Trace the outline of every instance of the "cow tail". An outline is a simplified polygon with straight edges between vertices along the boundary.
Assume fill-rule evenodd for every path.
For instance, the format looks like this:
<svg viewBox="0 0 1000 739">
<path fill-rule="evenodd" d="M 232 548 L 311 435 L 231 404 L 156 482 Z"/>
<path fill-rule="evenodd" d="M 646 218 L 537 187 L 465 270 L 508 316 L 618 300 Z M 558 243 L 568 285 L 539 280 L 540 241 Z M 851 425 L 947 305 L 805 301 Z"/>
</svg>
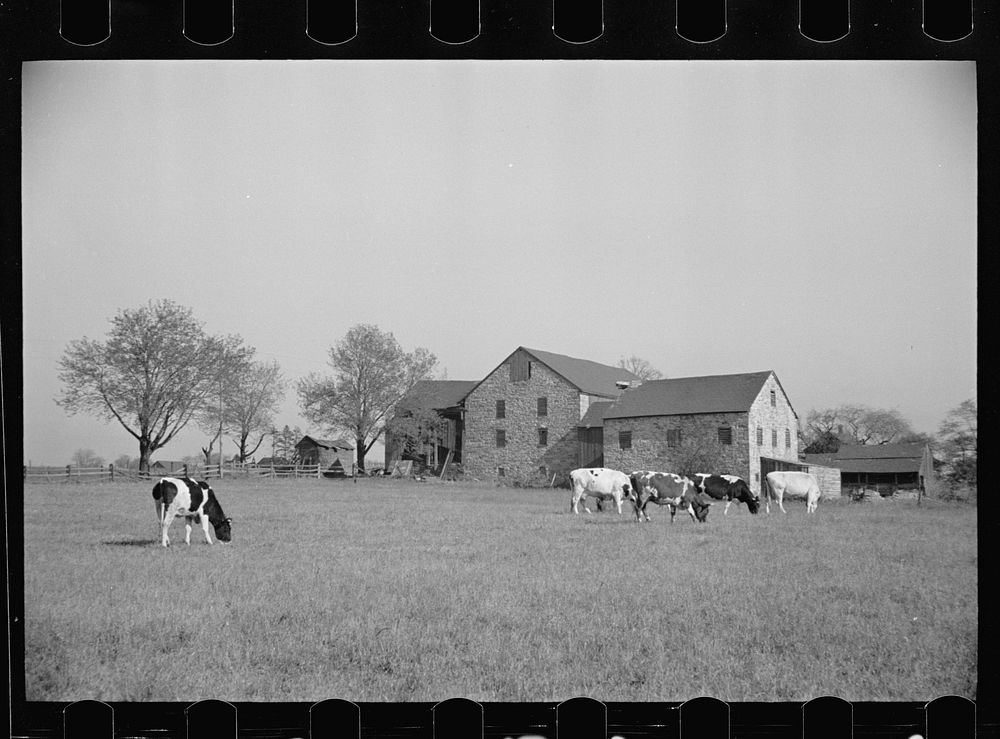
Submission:
<svg viewBox="0 0 1000 739">
<path fill-rule="evenodd" d="M 154 500 L 159 501 L 162 499 L 161 487 L 161 483 L 159 480 L 154 486 L 152 492 L 152 496 Z"/>
</svg>

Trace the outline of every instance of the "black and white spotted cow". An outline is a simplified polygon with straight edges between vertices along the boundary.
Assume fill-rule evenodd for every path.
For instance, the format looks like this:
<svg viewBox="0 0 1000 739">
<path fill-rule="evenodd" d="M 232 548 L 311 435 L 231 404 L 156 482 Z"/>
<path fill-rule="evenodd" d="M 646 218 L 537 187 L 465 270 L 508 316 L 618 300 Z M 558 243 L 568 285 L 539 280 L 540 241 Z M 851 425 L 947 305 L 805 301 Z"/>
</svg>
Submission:
<svg viewBox="0 0 1000 739">
<path fill-rule="evenodd" d="M 207 482 L 183 478 L 163 477 L 155 485 L 152 492 L 158 521 L 161 528 L 161 544 L 165 547 L 169 546 L 168 529 L 175 518 L 185 518 L 186 542 L 189 546 L 193 523 L 200 523 L 209 544 L 213 544 L 208 527 L 210 522 L 214 528 L 217 539 L 222 542 L 229 542 L 231 538 L 230 518 L 226 517 L 212 489 Z"/>
<path fill-rule="evenodd" d="M 620 471 L 604 468 L 582 468 L 571 471 L 569 475 L 572 489 L 571 510 L 574 514 L 578 513 L 578 502 L 584 500 L 584 510 L 588 513 L 592 513 L 586 505 L 586 495 L 594 496 L 599 502 L 609 498 L 615 502 L 618 514 L 622 512 L 621 507 L 623 499 L 633 499 L 634 496 L 629 476 Z"/>
<path fill-rule="evenodd" d="M 691 478 L 697 490 L 708 497 L 721 501 L 725 500 L 724 516 L 734 500 L 745 503 L 750 513 L 755 515 L 759 511 L 759 498 L 752 490 L 745 480 L 737 476 L 706 473 L 695 473 Z"/>
<path fill-rule="evenodd" d="M 658 505 L 670 505 L 672 524 L 677 508 L 686 509 L 694 521 L 705 523 L 711 502 L 704 499 L 690 478 L 669 472 L 640 471 L 633 472 L 630 478 L 633 487 L 636 492 L 636 497 L 633 502 L 638 523 L 641 519 L 650 520 L 645 511 L 646 505 L 651 501 Z"/>
</svg>

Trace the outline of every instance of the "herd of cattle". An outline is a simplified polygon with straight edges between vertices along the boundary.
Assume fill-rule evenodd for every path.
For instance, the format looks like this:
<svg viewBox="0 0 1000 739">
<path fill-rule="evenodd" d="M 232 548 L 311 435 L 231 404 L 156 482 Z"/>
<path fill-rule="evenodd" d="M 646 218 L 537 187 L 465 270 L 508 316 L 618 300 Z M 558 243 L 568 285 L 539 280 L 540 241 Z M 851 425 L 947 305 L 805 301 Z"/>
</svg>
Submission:
<svg viewBox="0 0 1000 739">
<path fill-rule="evenodd" d="M 632 502 L 637 522 L 650 519 L 645 509 L 648 503 L 669 506 L 672 523 L 677 509 L 687 510 L 693 520 L 705 523 L 712 502 L 725 500 L 724 516 L 733 501 L 745 503 L 750 513 L 755 514 L 759 511 L 759 497 L 742 478 L 725 474 L 697 473 L 691 477 L 669 472 L 639 471 L 630 474 L 607 468 L 581 468 L 570 472 L 572 495 L 570 508 L 573 513 L 578 513 L 578 505 L 583 500 L 585 512 L 591 513 L 585 502 L 588 495 L 595 497 L 600 504 L 605 500 L 612 499 L 621 515 L 623 501 L 627 499 Z M 817 478 L 808 473 L 795 471 L 776 471 L 766 474 L 765 497 L 766 512 L 770 513 L 770 503 L 773 498 L 785 513 L 783 497 L 805 497 L 807 504 L 807 513 L 816 512 L 820 494 Z"/>
<path fill-rule="evenodd" d="M 742 478 L 731 475 L 699 473 L 690 477 L 667 472 L 639 471 L 628 474 L 607 468 L 581 468 L 570 472 L 572 493 L 571 511 L 578 514 L 578 505 L 582 500 L 587 514 L 586 499 L 589 494 L 600 502 L 612 499 L 621 515 L 623 501 L 627 499 L 632 502 L 637 521 L 650 520 L 645 510 L 648 503 L 670 506 L 671 523 L 678 508 L 687 511 L 694 520 L 705 523 L 710 506 L 716 501 L 726 500 L 724 516 L 733 501 L 744 502 L 751 513 L 756 514 L 759 509 L 759 498 Z M 209 483 L 188 478 L 163 477 L 155 484 L 152 493 L 163 547 L 169 546 L 168 529 L 176 518 L 185 519 L 186 543 L 190 544 L 193 523 L 201 524 L 207 543 L 213 544 L 208 526 L 211 522 L 219 542 L 231 541 L 231 518 L 226 517 Z M 806 497 L 808 513 L 815 512 L 820 494 L 816 478 L 805 472 L 771 472 L 766 475 L 765 503 L 768 514 L 772 497 L 784 513 L 783 499 L 786 495 Z"/>
</svg>

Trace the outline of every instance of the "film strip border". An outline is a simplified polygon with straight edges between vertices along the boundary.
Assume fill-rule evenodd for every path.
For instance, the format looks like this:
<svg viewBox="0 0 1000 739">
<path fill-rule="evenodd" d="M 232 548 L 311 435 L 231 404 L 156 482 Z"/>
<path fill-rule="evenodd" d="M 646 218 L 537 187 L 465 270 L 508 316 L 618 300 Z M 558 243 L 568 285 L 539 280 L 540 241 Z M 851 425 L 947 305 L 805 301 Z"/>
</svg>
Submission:
<svg viewBox="0 0 1000 739">
<path fill-rule="evenodd" d="M 593 55 L 596 46 L 645 58 L 711 55 L 714 48 L 752 50 L 768 57 L 776 47 L 789 55 L 837 54 L 847 49 L 876 53 L 905 48 L 904 56 L 935 56 L 944 47 L 976 38 L 976 10 L 971 0 L 909 0 L 851 4 L 850 0 L 789 0 L 777 3 L 750 3 L 722 0 L 677 0 L 667 3 L 622 4 L 593 0 L 507 1 L 483 4 L 480 0 L 427 0 L 417 3 L 391 3 L 378 0 L 301 0 L 275 8 L 254 0 L 185 0 L 179 3 L 148 3 L 119 0 L 58 0 L 58 6 L 32 12 L 33 45 L 49 48 L 52 29 L 69 47 L 93 48 L 97 55 L 131 52 L 135 41 L 151 50 L 164 43 L 177 56 L 233 55 L 265 51 L 287 54 L 289 49 L 322 56 L 371 56 L 425 55 L 433 49 L 485 56 Z M 986 5 L 978 11 L 985 21 L 990 10 Z"/>
<path fill-rule="evenodd" d="M 976 710 L 972 700 L 949 695 L 925 704 L 896 704 L 887 723 L 885 704 L 853 704 L 835 697 L 821 697 L 803 704 L 779 706 L 730 705 L 711 698 L 697 698 L 681 704 L 607 704 L 583 697 L 556 704 L 482 704 L 459 697 L 436 704 L 357 704 L 338 699 L 312 704 L 245 704 L 238 707 L 222 701 L 207 700 L 165 711 L 154 735 L 198 739 L 235 739 L 239 736 L 361 739 L 365 737 L 448 739 L 642 739 L 677 737 L 681 739 L 725 739 L 769 737 L 803 737 L 807 739 L 846 739 L 868 737 L 924 737 L 928 739 L 973 739 L 976 735 Z M 117 710 L 108 704 L 89 700 L 70 704 L 63 709 L 62 734 L 66 739 L 94 739 L 152 735 L 142 711 L 122 703 Z"/>
</svg>

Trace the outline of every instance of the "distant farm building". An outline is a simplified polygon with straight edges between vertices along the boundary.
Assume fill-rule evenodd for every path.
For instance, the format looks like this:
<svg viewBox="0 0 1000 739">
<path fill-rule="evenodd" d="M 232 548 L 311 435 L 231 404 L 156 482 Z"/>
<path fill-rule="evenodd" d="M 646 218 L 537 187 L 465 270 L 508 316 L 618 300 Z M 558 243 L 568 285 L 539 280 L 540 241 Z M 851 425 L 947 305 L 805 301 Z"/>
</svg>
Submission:
<svg viewBox="0 0 1000 739">
<path fill-rule="evenodd" d="M 776 374 L 769 370 L 752 373 L 688 377 L 648 381 L 638 387 L 629 389 L 603 413 L 605 464 L 620 469 L 659 469 L 691 474 L 700 471 L 710 471 L 737 475 L 747 480 L 753 490 L 760 491 L 767 472 L 785 469 L 800 470 L 798 450 L 798 418 Z M 715 469 L 686 469 L 691 466 L 711 466 Z"/>
<path fill-rule="evenodd" d="M 442 470 L 446 463 L 462 464 L 462 453 L 464 400 L 469 391 L 476 385 L 478 381 L 444 380 L 426 380 L 418 382 L 397 404 L 394 415 L 398 418 L 412 418 L 421 414 L 431 413 L 441 421 L 440 427 L 425 440 L 414 442 L 387 431 L 385 443 L 385 471 L 391 470 L 397 461 L 414 461 L 436 470 Z"/>
<path fill-rule="evenodd" d="M 843 488 L 847 491 L 858 492 L 865 490 L 876 490 L 883 496 L 906 490 L 924 490 L 934 474 L 932 456 L 928 445 L 919 443 L 901 443 L 874 445 L 844 445 L 834 454 L 804 454 L 805 461 L 810 464 L 821 464 L 839 469 Z"/>
<path fill-rule="evenodd" d="M 305 465 L 318 465 L 325 470 L 342 471 L 346 474 L 350 474 L 355 461 L 353 444 L 343 439 L 328 440 L 319 439 L 306 435 L 295 445 L 296 453 L 300 462 Z"/>
</svg>

